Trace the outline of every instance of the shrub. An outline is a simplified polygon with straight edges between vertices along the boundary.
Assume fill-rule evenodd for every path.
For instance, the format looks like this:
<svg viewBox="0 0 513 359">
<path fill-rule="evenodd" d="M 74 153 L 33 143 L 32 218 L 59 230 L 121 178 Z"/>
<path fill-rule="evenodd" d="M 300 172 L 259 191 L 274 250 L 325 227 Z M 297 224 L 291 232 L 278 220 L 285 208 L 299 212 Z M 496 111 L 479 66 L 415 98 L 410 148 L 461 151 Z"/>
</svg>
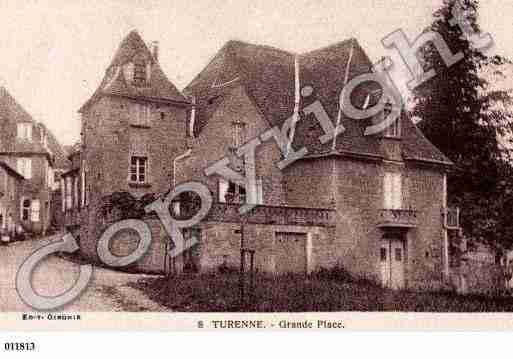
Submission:
<svg viewBox="0 0 513 359">
<path fill-rule="evenodd" d="M 331 268 L 326 268 L 322 267 L 312 274 L 319 279 L 323 279 L 334 280 L 349 283 L 355 282 L 355 279 L 346 269 L 339 265 Z"/>
</svg>

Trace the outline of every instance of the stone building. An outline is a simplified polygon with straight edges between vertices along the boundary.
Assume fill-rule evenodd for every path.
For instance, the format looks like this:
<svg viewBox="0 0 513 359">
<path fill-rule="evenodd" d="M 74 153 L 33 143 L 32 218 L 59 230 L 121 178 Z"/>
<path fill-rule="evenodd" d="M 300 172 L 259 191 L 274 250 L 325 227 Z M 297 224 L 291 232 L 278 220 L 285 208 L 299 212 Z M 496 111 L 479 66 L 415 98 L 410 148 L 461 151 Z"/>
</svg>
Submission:
<svg viewBox="0 0 513 359">
<path fill-rule="evenodd" d="M 0 239 L 2 242 L 11 240 L 16 234 L 16 230 L 20 223 L 20 218 L 18 214 L 20 213 L 20 196 L 23 184 L 24 177 L 17 172 L 3 161 L 0 161 Z"/>
<path fill-rule="evenodd" d="M 167 78 L 160 67 L 158 60 L 158 43 L 153 43 L 151 51 L 135 30 L 124 39 L 106 71 L 101 84 L 89 100 L 81 107 L 82 135 L 79 164 L 73 163 L 73 170 L 79 169 L 78 181 L 73 186 L 73 191 L 66 184 L 65 193 L 80 193 L 76 198 L 83 196 L 78 202 L 74 202 L 80 212 L 80 231 L 74 231 L 81 238 L 82 250 L 86 256 L 96 257 L 96 239 L 101 233 L 101 218 L 99 208 L 104 197 L 116 192 L 126 192 L 138 198 L 148 193 L 162 194 L 169 190 L 173 172 L 173 159 L 184 151 L 186 142 L 184 134 L 186 129 L 186 121 L 189 105 L 185 98 Z"/>
<path fill-rule="evenodd" d="M 257 235 L 256 241 L 275 237 L 264 256 L 283 259 L 292 254 L 297 255 L 291 267 L 274 262 L 269 266 L 272 271 L 289 270 L 304 271 L 303 262 L 311 264 L 307 268 L 342 266 L 357 276 L 369 278 L 393 288 L 439 285 L 449 272 L 448 231 L 459 224 L 448 222 L 446 199 L 446 172 L 453 164 L 429 142 L 409 119 L 403 116 L 384 131 L 374 135 L 364 136 L 365 129 L 384 113 L 365 120 L 355 120 L 342 115 L 340 121 L 346 130 L 333 140 L 321 141 L 326 133 L 319 119 L 324 111 L 332 122 L 336 123 L 339 113 L 339 95 L 345 77 L 349 79 L 371 71 L 371 63 L 355 39 L 351 39 L 322 49 L 302 54 L 295 54 L 277 49 L 234 41 L 228 42 L 184 91 L 199 105 L 192 125 L 195 139 L 191 155 L 182 166 L 183 179 L 192 178 L 207 183 L 220 202 L 226 191 L 237 191 L 238 187 L 217 176 L 205 177 L 202 170 L 226 155 L 235 147 L 257 138 L 263 143 L 256 149 L 257 198 L 262 207 L 277 206 L 291 210 L 298 207 L 315 208 L 334 211 L 334 233 L 328 228 L 326 237 L 312 235 L 311 227 L 304 227 L 302 237 L 272 228 L 261 237 Z M 292 146 L 296 151 L 306 147 L 308 154 L 282 170 L 276 165 L 284 156 L 276 141 L 266 140 L 265 132 L 275 125 L 282 130 L 285 121 L 294 112 L 295 94 L 299 90 L 299 120 L 295 129 Z M 376 92 L 370 85 L 354 93 L 355 106 L 364 106 Z M 206 226 L 207 231 L 221 232 L 226 224 Z M 229 255 L 237 257 L 234 249 Z"/>
<path fill-rule="evenodd" d="M 20 195 L 20 210 L 15 216 L 19 217 L 21 230 L 29 233 L 40 234 L 47 231 L 51 223 L 50 203 L 55 184 L 55 176 L 54 171 L 56 152 L 61 156 L 62 149 L 48 129 L 42 124 L 35 121 L 16 101 L 7 91 L 4 87 L 0 87 L 0 159 L 20 174 L 26 179 L 23 183 Z"/>
<path fill-rule="evenodd" d="M 185 237 L 198 239 L 199 243 L 172 260 L 165 256 L 170 240 L 155 215 L 142 216 L 151 228 L 153 239 L 149 252 L 136 266 L 139 270 L 161 272 L 171 263 L 173 270 L 209 271 L 225 266 L 238 267 L 244 258 L 252 262 L 257 270 L 272 273 L 310 273 L 321 268 L 342 267 L 357 276 L 367 278 L 392 288 L 438 287 L 449 278 L 449 236 L 458 221 L 446 204 L 446 173 L 453 164 L 430 143 L 404 114 L 383 132 L 365 136 L 365 128 L 383 119 L 384 112 L 363 120 L 354 120 L 345 116 L 339 107 L 339 95 L 345 81 L 371 71 L 371 63 L 357 41 L 352 39 L 325 48 L 302 54 L 235 41 L 228 42 L 184 90 L 187 99 L 166 79 L 158 63 L 157 50 L 151 52 L 136 32 L 132 32 L 121 44 L 98 90 L 82 108 L 81 185 L 85 190 L 82 213 L 75 229 L 83 254 L 97 260 L 96 246 L 102 231 L 119 216 L 103 207 L 111 194 L 127 192 L 137 199 L 151 194 L 162 196 L 177 184 L 195 180 L 206 185 L 214 200 L 211 211 L 197 226 L 183 230 Z M 225 157 L 232 171 L 243 177 L 250 170 L 256 173 L 256 185 L 250 187 L 206 170 Z M 361 108 L 374 104 L 382 94 L 370 85 L 355 89 L 353 101 Z M 137 247 L 137 236 L 124 232 L 114 239 L 119 255 L 126 255 Z M 254 168 L 247 167 L 248 161 L 240 152 L 244 145 L 256 148 Z M 249 202 L 257 206 L 244 216 L 239 211 L 240 205 Z M 298 152 L 307 151 L 286 165 L 285 153 Z M 334 138 L 329 132 L 338 122 L 345 130 Z M 183 200 L 170 209 L 176 216 L 187 203 Z M 292 122 L 296 124 L 289 130 L 283 128 Z"/>
</svg>

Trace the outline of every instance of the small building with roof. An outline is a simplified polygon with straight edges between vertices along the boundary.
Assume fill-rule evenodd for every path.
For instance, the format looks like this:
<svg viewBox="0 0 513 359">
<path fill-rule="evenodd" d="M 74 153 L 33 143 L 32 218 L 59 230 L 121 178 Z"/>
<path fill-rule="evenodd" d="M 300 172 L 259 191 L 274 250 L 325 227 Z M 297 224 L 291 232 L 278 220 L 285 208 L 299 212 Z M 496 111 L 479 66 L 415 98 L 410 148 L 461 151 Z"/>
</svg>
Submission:
<svg viewBox="0 0 513 359">
<path fill-rule="evenodd" d="M 56 155 L 62 157 L 62 149 L 53 135 L 43 124 L 35 121 L 32 117 L 10 94 L 5 87 L 0 87 L 0 159 L 14 169 L 25 178 L 21 191 L 19 215 L 21 230 L 30 234 L 37 235 L 45 233 L 51 227 L 51 212 L 50 208 L 52 193 L 55 189 L 55 175 L 54 171 Z"/>
</svg>

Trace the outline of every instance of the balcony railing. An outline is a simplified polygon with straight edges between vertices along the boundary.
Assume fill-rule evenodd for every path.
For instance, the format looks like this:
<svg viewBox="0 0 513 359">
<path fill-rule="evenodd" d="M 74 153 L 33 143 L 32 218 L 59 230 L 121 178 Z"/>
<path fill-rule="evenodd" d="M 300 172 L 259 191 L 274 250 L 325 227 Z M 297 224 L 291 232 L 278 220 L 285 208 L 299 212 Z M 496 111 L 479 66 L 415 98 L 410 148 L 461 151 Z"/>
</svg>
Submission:
<svg viewBox="0 0 513 359">
<path fill-rule="evenodd" d="M 444 225 L 446 229 L 451 229 L 458 230 L 461 228 L 460 225 L 460 209 L 457 207 L 450 208 L 448 207 L 449 208 L 444 208 L 442 213 L 444 220 Z"/>
<path fill-rule="evenodd" d="M 417 220 L 418 211 L 411 209 L 382 209 L 380 212 L 380 218 L 379 222 L 378 227 L 393 227 L 412 228 L 417 226 L 418 218 Z"/>
<path fill-rule="evenodd" d="M 256 207 L 248 213 L 244 214 L 239 214 L 240 204 L 214 203 L 209 213 L 204 221 L 237 222 L 242 222 L 260 224 L 295 225 L 303 225 L 327 227 L 334 227 L 336 222 L 335 210 L 331 209 L 317 208 L 296 207 L 274 206 L 260 205 Z"/>
</svg>

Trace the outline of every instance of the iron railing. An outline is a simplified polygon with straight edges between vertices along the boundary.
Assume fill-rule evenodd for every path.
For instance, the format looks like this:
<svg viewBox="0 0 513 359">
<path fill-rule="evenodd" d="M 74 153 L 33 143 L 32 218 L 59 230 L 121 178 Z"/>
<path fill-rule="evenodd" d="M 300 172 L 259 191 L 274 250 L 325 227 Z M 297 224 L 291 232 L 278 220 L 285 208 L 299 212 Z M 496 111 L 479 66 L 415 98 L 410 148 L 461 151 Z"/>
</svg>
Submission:
<svg viewBox="0 0 513 359">
<path fill-rule="evenodd" d="M 380 212 L 380 221 L 379 225 L 383 227 L 417 227 L 418 218 L 418 211 L 414 209 L 382 209 Z"/>
</svg>

